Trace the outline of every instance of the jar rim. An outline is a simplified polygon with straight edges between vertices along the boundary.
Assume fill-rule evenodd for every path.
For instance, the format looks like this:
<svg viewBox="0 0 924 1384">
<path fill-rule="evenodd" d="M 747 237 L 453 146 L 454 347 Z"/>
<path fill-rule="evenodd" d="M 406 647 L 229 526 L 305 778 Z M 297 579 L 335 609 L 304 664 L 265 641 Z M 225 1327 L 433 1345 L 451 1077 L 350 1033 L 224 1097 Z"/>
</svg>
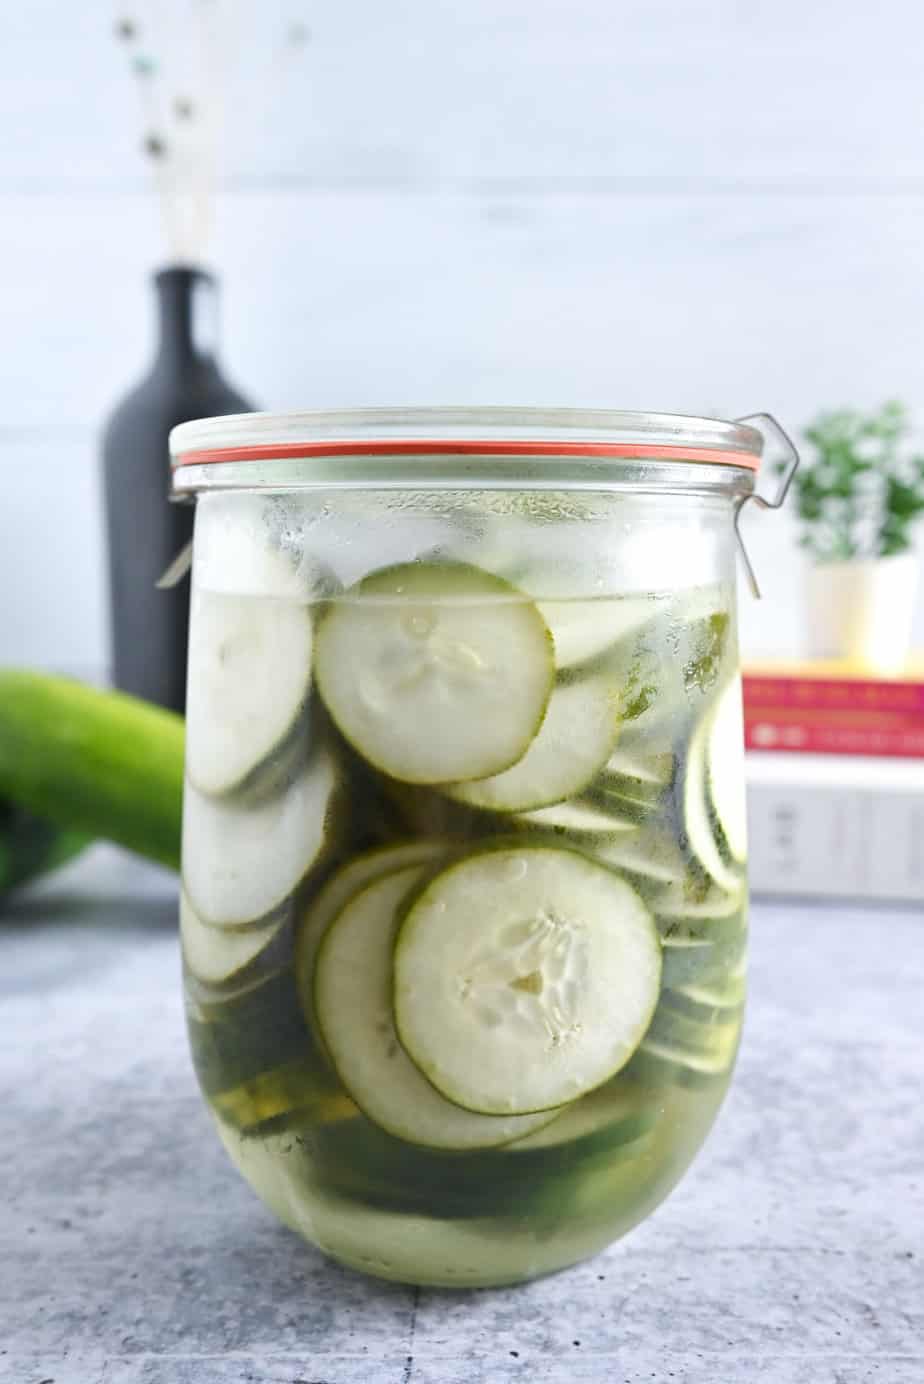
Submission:
<svg viewBox="0 0 924 1384">
<path fill-rule="evenodd" d="M 432 458 L 445 484 L 447 461 L 457 458 L 458 479 L 464 484 L 468 479 L 468 463 L 474 458 L 497 458 L 513 484 L 518 457 L 531 472 L 540 465 L 546 485 L 568 480 L 569 459 L 578 459 L 586 482 L 588 463 L 600 462 L 600 482 L 605 485 L 606 462 L 610 459 L 702 464 L 758 470 L 763 447 L 763 434 L 748 424 L 695 416 L 597 409 L 483 408 L 430 407 L 426 408 L 364 408 L 336 411 L 265 412 L 229 415 L 181 423 L 170 432 L 170 453 L 176 491 L 209 488 L 211 468 L 217 464 L 259 462 L 301 458 L 319 463 L 311 482 L 337 486 L 340 467 L 326 464 L 347 458 L 365 458 L 370 464 L 366 482 L 401 481 L 402 462 L 417 459 L 405 483 L 418 484 L 422 477 L 420 463 Z M 191 473 L 179 474 L 186 467 L 195 467 L 196 484 Z"/>
</svg>

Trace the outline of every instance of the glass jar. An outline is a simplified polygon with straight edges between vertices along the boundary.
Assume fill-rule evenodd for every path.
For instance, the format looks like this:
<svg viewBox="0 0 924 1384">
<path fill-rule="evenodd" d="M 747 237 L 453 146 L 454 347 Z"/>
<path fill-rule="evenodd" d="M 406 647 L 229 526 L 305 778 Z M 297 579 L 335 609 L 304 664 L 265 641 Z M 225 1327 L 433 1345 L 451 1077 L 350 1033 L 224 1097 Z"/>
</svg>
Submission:
<svg viewBox="0 0 924 1384">
<path fill-rule="evenodd" d="M 425 1284 L 492 1285 L 525 1280 L 582 1260 L 626 1232 L 667 1196 L 703 1142 L 726 1091 L 737 1050 L 745 992 L 746 836 L 735 596 L 735 515 L 753 485 L 764 439 L 749 425 L 664 415 L 522 410 L 374 411 L 337 414 L 249 415 L 184 424 L 171 434 L 175 496 L 196 496 L 188 697 L 181 926 L 189 1032 L 196 1073 L 220 1137 L 236 1166 L 278 1216 L 340 1262 L 382 1277 Z"/>
</svg>

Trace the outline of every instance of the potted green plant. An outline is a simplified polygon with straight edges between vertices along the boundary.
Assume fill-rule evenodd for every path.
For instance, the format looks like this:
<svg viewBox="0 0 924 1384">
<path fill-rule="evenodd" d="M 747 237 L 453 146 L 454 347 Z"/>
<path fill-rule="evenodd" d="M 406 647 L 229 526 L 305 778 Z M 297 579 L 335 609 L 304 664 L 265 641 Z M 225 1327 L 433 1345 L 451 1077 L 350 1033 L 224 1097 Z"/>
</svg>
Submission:
<svg viewBox="0 0 924 1384">
<path fill-rule="evenodd" d="M 794 478 L 802 545 L 810 555 L 807 610 L 812 654 L 819 657 L 848 658 L 885 673 L 898 671 L 909 652 L 918 569 L 911 542 L 914 523 L 924 511 L 924 456 L 910 454 L 907 444 L 910 431 L 908 413 L 902 404 L 893 400 L 871 415 L 845 409 L 820 415 L 804 433 L 811 450 Z"/>
</svg>

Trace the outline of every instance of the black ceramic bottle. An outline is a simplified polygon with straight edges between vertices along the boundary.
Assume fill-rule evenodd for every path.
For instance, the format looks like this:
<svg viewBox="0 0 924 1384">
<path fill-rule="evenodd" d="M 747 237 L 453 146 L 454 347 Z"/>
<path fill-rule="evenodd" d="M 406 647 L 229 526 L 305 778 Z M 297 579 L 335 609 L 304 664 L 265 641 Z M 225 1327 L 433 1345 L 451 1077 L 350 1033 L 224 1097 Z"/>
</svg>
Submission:
<svg viewBox="0 0 924 1384">
<path fill-rule="evenodd" d="M 252 410 L 252 405 L 223 379 L 215 354 L 217 283 L 212 276 L 196 268 L 172 267 L 154 275 L 158 312 L 158 344 L 151 370 L 117 407 L 105 428 L 103 440 L 104 489 L 108 545 L 111 624 L 112 680 L 118 688 L 177 711 L 184 710 L 189 596 L 188 578 L 171 590 L 157 590 L 156 581 L 192 535 L 193 507 L 169 503 L 168 433 L 174 425 L 193 419 Z"/>
</svg>

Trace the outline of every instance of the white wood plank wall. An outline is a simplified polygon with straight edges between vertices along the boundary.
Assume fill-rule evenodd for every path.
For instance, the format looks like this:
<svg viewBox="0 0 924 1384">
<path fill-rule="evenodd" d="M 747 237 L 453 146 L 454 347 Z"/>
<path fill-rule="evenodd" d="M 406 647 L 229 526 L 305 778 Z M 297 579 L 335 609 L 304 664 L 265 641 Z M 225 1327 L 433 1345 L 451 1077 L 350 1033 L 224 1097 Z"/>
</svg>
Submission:
<svg viewBox="0 0 924 1384">
<path fill-rule="evenodd" d="M 796 431 L 821 407 L 905 398 L 924 425 L 924 8 L 915 0 L 601 0 L 394 0 L 241 1 L 238 11 L 214 260 L 224 279 L 223 335 L 228 373 L 267 407 L 416 402 L 571 404 L 742 413 L 769 408 Z M 156 211 L 140 156 L 136 93 L 110 31 L 116 10 L 104 0 L 0 0 L 0 660 L 101 671 L 107 658 L 96 438 L 107 409 L 144 367 L 151 327 L 146 276 L 163 258 Z M 745 606 L 745 644 L 755 654 L 800 648 L 800 565 L 788 522 L 761 517 L 747 525 L 767 599 Z M 297 59 L 281 41 L 290 20 L 307 22 L 311 39 Z"/>
</svg>

